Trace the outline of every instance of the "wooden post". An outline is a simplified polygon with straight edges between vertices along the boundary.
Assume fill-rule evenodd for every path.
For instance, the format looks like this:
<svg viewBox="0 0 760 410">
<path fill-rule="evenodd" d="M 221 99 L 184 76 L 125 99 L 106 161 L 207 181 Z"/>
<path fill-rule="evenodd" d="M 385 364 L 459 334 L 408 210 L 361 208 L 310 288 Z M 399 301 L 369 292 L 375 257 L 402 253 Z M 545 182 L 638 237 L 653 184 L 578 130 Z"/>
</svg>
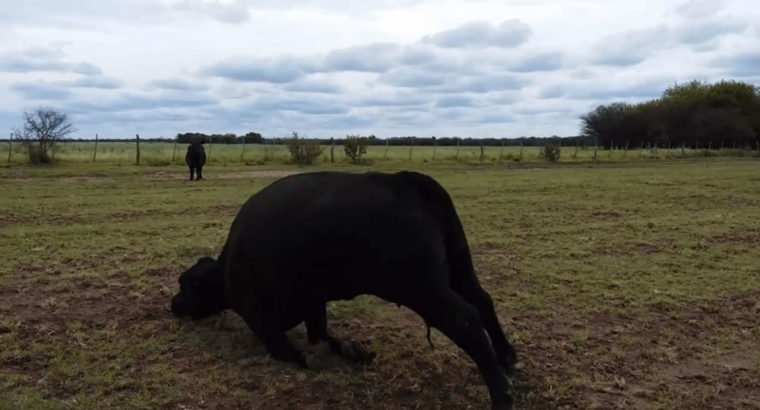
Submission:
<svg viewBox="0 0 760 410">
<path fill-rule="evenodd" d="M 575 150 L 573 156 L 574 159 L 577 159 L 577 153 L 579 148 L 579 144 L 580 138 L 576 139 L 576 145 Z"/>
<path fill-rule="evenodd" d="M 413 138 L 414 137 L 410 138 L 410 142 L 409 157 L 409 161 L 410 163 L 412 159 L 413 145 Z"/>
<path fill-rule="evenodd" d="M 435 161 L 437 145 L 437 142 L 435 137 L 432 137 L 433 144 L 434 148 L 433 150 L 432 161 Z"/>
<path fill-rule="evenodd" d="M 211 156 L 212 140 L 213 139 L 209 138 L 208 145 L 207 162 L 209 162 L 210 164 Z"/>
<path fill-rule="evenodd" d="M 173 151 L 171 163 L 173 164 L 175 162 L 176 152 L 176 148 L 178 140 L 179 134 L 175 137 L 175 140 L 173 146 Z"/>
<path fill-rule="evenodd" d="M 625 145 L 623 158 L 625 159 L 627 157 L 627 153 L 629 146 L 629 142 L 630 141 L 626 140 L 626 144 Z"/>
<path fill-rule="evenodd" d="M 240 158 L 241 164 L 244 160 L 244 156 L 246 148 L 246 138 L 244 135 L 242 138 L 242 144 L 243 144 Z"/>
<path fill-rule="evenodd" d="M 96 159 L 98 140 L 98 135 L 96 132 L 95 141 L 95 142 L 93 154 L 93 163 L 97 162 L 96 161 Z"/>
<path fill-rule="evenodd" d="M 384 160 L 388 160 L 388 154 L 389 142 L 389 138 L 386 138 L 385 148 L 384 159 Z"/>
<path fill-rule="evenodd" d="M 598 141 L 598 140 L 599 139 L 595 138 L 595 143 L 593 156 L 593 160 L 597 160 Z"/>
<path fill-rule="evenodd" d="M 683 142 L 682 140 L 681 157 L 684 158 L 685 156 L 685 139 Z"/>
<path fill-rule="evenodd" d="M 9 165 L 10 162 L 12 153 L 12 147 L 13 133 L 10 133 L 9 142 L 8 157 L 7 161 Z"/>
<path fill-rule="evenodd" d="M 523 143 L 521 139 L 520 146 L 520 152 L 519 157 L 521 162 L 523 159 Z"/>
<path fill-rule="evenodd" d="M 455 154 L 455 161 L 458 161 L 458 157 L 460 145 L 460 138 L 456 137 L 457 139 L 457 144 Z"/>
<path fill-rule="evenodd" d="M 140 165 L 140 141 L 139 134 L 136 134 L 136 165 Z"/>
<path fill-rule="evenodd" d="M 481 163 L 484 161 L 484 148 L 483 143 L 481 140 L 480 149 L 480 159 L 479 159 Z"/>
<path fill-rule="evenodd" d="M 502 161 L 503 157 L 504 139 L 501 140 L 501 145 L 499 157 L 499 161 Z"/>
<path fill-rule="evenodd" d="M 334 139 L 332 136 L 330 139 L 330 162 L 333 163 L 334 163 Z"/>
</svg>

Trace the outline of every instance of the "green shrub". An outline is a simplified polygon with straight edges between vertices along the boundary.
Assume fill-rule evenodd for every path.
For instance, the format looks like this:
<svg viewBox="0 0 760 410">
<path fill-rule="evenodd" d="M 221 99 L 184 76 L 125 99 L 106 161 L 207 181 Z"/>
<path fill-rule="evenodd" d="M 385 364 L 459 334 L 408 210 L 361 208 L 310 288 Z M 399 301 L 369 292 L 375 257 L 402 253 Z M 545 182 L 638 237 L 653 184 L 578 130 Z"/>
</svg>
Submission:
<svg viewBox="0 0 760 410">
<path fill-rule="evenodd" d="M 299 137 L 297 132 L 293 132 L 293 137 L 284 141 L 290 153 L 292 162 L 296 164 L 305 165 L 310 165 L 323 153 L 323 147 L 315 140 L 310 140 Z"/>
<path fill-rule="evenodd" d="M 560 159 L 561 149 L 558 144 L 549 143 L 542 146 L 541 151 L 539 156 L 544 159 L 551 162 L 556 162 Z"/>
<path fill-rule="evenodd" d="M 368 143 L 366 138 L 362 138 L 358 136 L 347 136 L 344 145 L 344 151 L 346 156 L 350 159 L 353 164 L 359 164 L 363 163 L 363 155 L 366 154 L 366 150 Z"/>
</svg>

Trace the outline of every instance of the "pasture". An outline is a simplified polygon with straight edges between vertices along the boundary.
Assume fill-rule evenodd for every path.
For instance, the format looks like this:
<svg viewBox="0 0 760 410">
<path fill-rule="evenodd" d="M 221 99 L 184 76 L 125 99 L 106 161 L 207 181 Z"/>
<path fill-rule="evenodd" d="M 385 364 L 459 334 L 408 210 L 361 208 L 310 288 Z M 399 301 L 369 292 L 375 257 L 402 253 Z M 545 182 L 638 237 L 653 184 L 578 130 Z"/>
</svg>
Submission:
<svg viewBox="0 0 760 410">
<path fill-rule="evenodd" d="M 53 167 L 0 167 L 0 382 L 0 409 L 77 408 L 484 408 L 489 404 L 487 391 L 472 360 L 435 329 L 429 348 L 422 320 L 411 312 L 368 296 L 328 305 L 328 325 L 334 336 L 362 342 L 379 354 L 371 366 L 356 368 L 314 347 L 313 370 L 303 370 L 270 359 L 261 344 L 234 313 L 194 323 L 175 319 L 165 306 L 177 289 L 178 274 L 204 255 L 217 256 L 234 215 L 248 196 L 285 174 L 331 168 L 323 159 L 317 167 L 298 168 L 271 161 L 250 167 L 214 146 L 202 182 L 188 182 L 186 167 L 175 164 L 158 167 L 132 165 L 133 153 L 107 161 L 109 151 L 97 154 L 102 164 L 71 158 Z M 395 147 L 396 161 L 377 161 L 372 170 L 414 169 L 432 175 L 450 192 L 467 233 L 480 282 L 492 296 L 503 327 L 517 349 L 519 362 L 515 388 L 517 409 L 655 408 L 659 409 L 758 408 L 760 391 L 760 162 L 754 158 L 702 158 L 667 161 L 636 161 L 637 152 L 627 161 L 600 161 L 608 155 L 601 150 L 599 163 L 512 166 L 510 161 L 487 161 L 484 165 L 451 161 L 404 161 L 409 148 Z M 289 332 L 296 345 L 306 345 L 303 326 Z M 369 159 L 382 158 L 384 147 L 370 147 Z M 172 144 L 164 144 L 159 158 L 171 157 Z M 368 170 L 338 162 L 331 169 Z M 488 158 L 499 156 L 498 147 L 489 147 Z M 176 157 L 184 158 L 184 145 Z"/>
<path fill-rule="evenodd" d="M 484 146 L 481 158 L 481 146 L 390 146 L 374 145 L 368 146 L 364 159 L 373 164 L 396 167 L 409 167 L 410 162 L 420 165 L 439 163 L 474 163 L 493 164 L 546 162 L 540 155 L 541 146 Z M 654 159 L 680 159 L 718 157 L 759 157 L 760 153 L 758 149 L 748 145 L 744 147 L 709 148 L 665 147 L 631 147 L 627 149 L 617 148 L 613 150 L 590 146 L 562 146 L 559 163 L 597 162 L 624 162 L 646 161 Z M 56 146 L 52 153 L 53 158 L 59 163 L 87 163 L 125 165 L 134 165 L 136 161 L 136 142 L 105 142 L 85 141 L 67 141 Z M 291 158 L 286 145 L 254 144 L 205 144 L 208 164 L 221 166 L 278 164 L 287 165 Z M 157 166 L 183 165 L 187 144 L 141 141 L 140 146 L 140 165 Z M 28 161 L 17 142 L 9 146 L 8 141 L 0 141 L 0 164 L 12 164 L 21 165 Z M 323 152 L 316 162 L 324 165 L 348 162 L 342 145 L 323 145 Z"/>
</svg>

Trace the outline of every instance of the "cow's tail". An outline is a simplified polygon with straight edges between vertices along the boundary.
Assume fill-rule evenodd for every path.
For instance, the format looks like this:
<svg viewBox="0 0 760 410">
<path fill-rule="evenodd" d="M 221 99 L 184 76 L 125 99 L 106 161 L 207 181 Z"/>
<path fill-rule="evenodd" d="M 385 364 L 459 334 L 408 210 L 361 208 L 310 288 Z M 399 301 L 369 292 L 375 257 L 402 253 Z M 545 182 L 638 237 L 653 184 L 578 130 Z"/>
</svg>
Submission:
<svg viewBox="0 0 760 410">
<path fill-rule="evenodd" d="M 447 260 L 449 264 L 449 283 L 456 289 L 461 289 L 464 283 L 468 283 L 475 274 L 468 242 L 462 225 L 451 198 L 444 188 L 432 178 L 422 174 L 414 172 L 403 171 L 399 173 L 404 177 L 406 182 L 410 182 L 417 188 L 417 192 L 423 200 L 427 209 L 439 222 L 444 238 Z M 431 348 L 434 348 L 430 336 L 430 326 L 426 321 L 427 333 L 427 338 Z"/>
<path fill-rule="evenodd" d="M 427 332 L 426 336 L 428 341 L 432 351 L 433 350 L 436 349 L 435 348 L 431 340 L 431 328 L 428 322 L 426 321 L 425 321 Z"/>
</svg>

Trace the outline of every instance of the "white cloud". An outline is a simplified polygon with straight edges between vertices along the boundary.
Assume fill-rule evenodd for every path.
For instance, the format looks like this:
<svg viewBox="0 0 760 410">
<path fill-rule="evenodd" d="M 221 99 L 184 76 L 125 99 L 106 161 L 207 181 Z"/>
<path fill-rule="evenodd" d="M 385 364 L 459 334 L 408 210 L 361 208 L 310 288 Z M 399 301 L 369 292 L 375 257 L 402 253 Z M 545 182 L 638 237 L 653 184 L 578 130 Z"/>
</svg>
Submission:
<svg viewBox="0 0 760 410">
<path fill-rule="evenodd" d="M 664 88 L 679 81 L 732 79 L 759 82 L 757 43 L 760 12 L 750 0 L 667 2 L 656 0 L 598 2 L 589 0 L 544 0 L 513 2 L 490 0 L 382 0 L 373 2 L 294 0 L 91 0 L 0 2 L 0 77 L 0 89 L 7 91 L 0 103 L 0 128 L 16 126 L 23 108 L 46 104 L 69 112 L 84 137 L 96 132 L 127 135 L 172 135 L 184 131 L 237 132 L 258 131 L 268 135 L 283 135 L 294 129 L 312 136 L 341 136 L 345 134 L 467 136 L 571 135 L 578 132 L 578 116 L 600 104 L 618 100 L 634 102 L 658 96 Z"/>
<path fill-rule="evenodd" d="M 497 26 L 485 21 L 475 21 L 466 23 L 459 27 L 424 37 L 422 41 L 432 43 L 440 47 L 449 48 L 494 47 L 512 48 L 520 45 L 526 42 L 530 36 L 532 31 L 528 25 L 515 19 L 505 21 Z"/>
</svg>

